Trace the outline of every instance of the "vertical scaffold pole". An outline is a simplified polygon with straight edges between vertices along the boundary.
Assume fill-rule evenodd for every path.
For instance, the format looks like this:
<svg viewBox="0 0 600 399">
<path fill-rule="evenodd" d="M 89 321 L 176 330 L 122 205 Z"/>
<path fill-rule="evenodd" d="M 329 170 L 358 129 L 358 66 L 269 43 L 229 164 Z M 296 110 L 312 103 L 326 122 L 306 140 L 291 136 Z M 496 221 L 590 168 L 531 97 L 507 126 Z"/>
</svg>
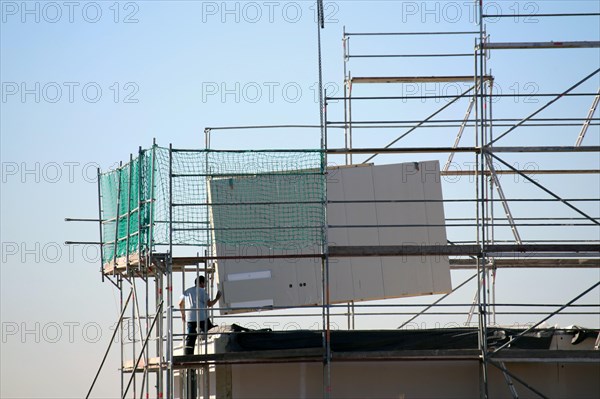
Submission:
<svg viewBox="0 0 600 399">
<path fill-rule="evenodd" d="M 126 235 L 125 240 L 126 244 L 125 253 L 126 276 L 130 276 L 129 269 L 130 262 L 129 259 L 130 253 L 129 248 L 131 231 L 130 230 L 131 201 L 132 185 L 132 167 L 133 157 L 130 153 L 127 176 L 128 177 L 127 206 L 127 210 Z M 135 378 L 134 381 L 134 387 L 133 391 L 135 394 Z"/>
<path fill-rule="evenodd" d="M 492 80 L 489 80 L 486 89 L 484 100 L 486 109 L 485 118 L 485 129 L 486 145 L 492 141 L 491 135 L 493 122 L 491 112 L 492 96 Z M 490 201 L 486 201 L 486 207 L 489 218 L 486 220 L 488 233 L 486 233 L 486 245 L 494 243 L 494 202 L 493 181 L 489 183 L 490 196 Z M 486 277 L 485 286 L 486 290 L 485 305 L 486 329 L 486 335 L 488 326 L 491 321 L 490 316 L 490 298 L 492 297 L 491 288 L 491 275 L 490 260 L 486 255 L 485 259 Z M 483 53 L 484 61 L 481 78 L 481 83 L 485 86 L 485 74 L 488 70 L 487 63 L 488 58 L 486 52 Z M 489 36 L 485 31 L 484 25 L 484 35 L 486 42 L 489 41 Z M 492 170 L 486 170 L 490 176 L 494 176 Z M 489 166 L 485 161 L 485 154 L 483 162 L 490 167 L 494 166 L 490 163 Z M 486 351 L 487 349 L 487 338 L 486 340 Z M 487 75 L 491 76 L 491 72 Z"/>
<path fill-rule="evenodd" d="M 482 179 L 486 176 L 486 180 L 487 191 L 484 197 L 485 199 L 485 218 L 486 238 L 485 245 L 491 244 L 493 224 L 491 220 L 493 216 L 492 211 L 494 202 L 493 201 L 493 185 L 491 171 L 487 179 L 488 174 L 482 175 Z M 486 86 L 486 87 L 482 89 L 484 109 L 482 115 L 484 116 L 483 123 L 484 128 L 483 132 L 485 139 L 482 143 L 482 147 L 491 141 L 489 137 L 489 125 L 491 122 L 489 118 L 489 109 L 488 94 L 486 82 L 484 79 L 484 75 L 487 70 L 487 61 L 486 54 L 482 51 L 483 62 L 481 68 L 481 84 Z M 489 284 L 490 278 L 490 269 L 488 266 L 489 262 L 487 258 L 484 258 L 485 278 L 486 285 L 484 286 L 486 298 L 485 314 L 486 322 L 486 327 L 488 322 L 487 299 L 490 293 L 490 288 Z M 482 160 L 482 164 L 486 165 L 483 170 L 489 169 L 489 165 L 487 164 L 485 154 Z M 485 37 L 485 28 L 484 30 L 484 39 L 487 43 L 487 37 Z"/>
<path fill-rule="evenodd" d="M 139 267 L 142 268 L 142 209 L 145 205 L 145 200 L 142 191 L 142 185 L 143 179 L 147 177 L 143 175 L 144 153 L 141 146 L 138 149 L 138 155 L 137 190 L 138 201 L 137 208 L 137 254 Z M 149 281 L 149 263 L 146 262 L 143 273 L 145 285 L 145 331 L 149 332 L 149 301 L 148 297 L 149 293 L 148 287 Z M 150 357 L 149 345 L 146 345 L 145 354 L 145 365 L 142 380 L 142 386 L 140 396 L 142 398 L 144 390 L 149 397 L 149 384 L 148 365 Z M 140 338 L 142 329 L 140 325 Z M 138 309 L 138 314 L 140 313 Z"/>
<path fill-rule="evenodd" d="M 172 144 L 169 144 L 169 251 L 167 259 L 167 284 L 166 288 L 167 304 L 167 333 L 166 354 L 167 358 L 166 383 L 166 397 L 169 399 L 173 399 L 173 358 L 173 328 L 172 317 L 173 313 L 172 294 L 172 269 L 173 247 L 173 151 Z"/>
<path fill-rule="evenodd" d="M 328 238 L 327 211 L 327 131 L 326 123 L 327 119 L 327 100 L 325 100 L 323 106 L 323 111 L 325 124 L 323 126 L 322 154 L 321 157 L 321 172 L 324 177 L 323 182 L 323 190 L 322 207 L 323 211 L 322 218 L 323 227 L 321 241 L 322 239 L 323 267 L 323 300 L 325 339 L 325 390 L 324 394 L 325 398 L 329 398 L 331 394 L 331 343 L 330 308 L 329 271 Z M 327 94 L 325 90 L 325 99 Z"/>
<path fill-rule="evenodd" d="M 118 180 L 117 187 L 116 209 L 115 220 L 115 230 L 113 246 L 113 276 L 116 275 L 117 264 L 118 246 L 118 239 L 120 212 L 121 183 L 122 163 L 120 161 L 119 167 L 116 172 Z"/>
<path fill-rule="evenodd" d="M 330 318 L 329 295 L 329 265 L 327 239 L 326 205 L 327 201 L 326 179 L 327 163 L 327 138 L 326 121 L 327 117 L 326 110 L 326 99 L 327 94 L 323 89 L 321 41 L 321 31 L 324 27 L 324 19 L 323 0 L 318 0 L 317 5 L 318 12 L 317 31 L 318 63 L 319 97 L 319 108 L 321 139 L 321 172 L 325 178 L 323 182 L 323 203 L 322 232 L 321 236 L 322 244 L 323 295 L 324 341 L 325 350 L 324 363 L 324 377 L 323 382 L 324 394 L 324 398 L 329 398 L 331 394 L 331 362 L 330 339 Z"/>
<path fill-rule="evenodd" d="M 103 231 L 102 208 L 102 200 L 101 181 L 101 177 L 100 168 L 97 168 L 97 178 L 98 200 L 98 206 L 99 234 L 100 240 L 99 238 L 100 246 L 100 270 L 102 281 L 104 283 L 104 272 L 103 263 L 104 259 L 103 252 L 104 248 L 103 243 Z"/>
<path fill-rule="evenodd" d="M 210 139 L 211 133 L 210 129 L 204 129 L 204 173 L 206 176 L 204 183 L 206 188 L 205 213 L 206 211 L 204 220 L 206 228 L 206 246 L 203 253 L 205 257 L 212 255 L 212 233 L 210 225 L 210 213 L 209 208 L 211 204 L 210 189 L 210 172 L 209 167 Z M 202 390 L 204 398 L 210 398 L 210 366 L 207 359 L 202 366 Z M 209 263 L 205 259 L 204 268 L 204 277 L 211 283 L 207 285 L 208 293 L 208 297 L 212 299 L 212 293 L 211 291 L 213 279 L 211 274 L 211 279 L 208 278 L 208 267 Z M 204 354 L 208 354 L 208 334 L 204 334 Z M 196 279 L 200 274 L 200 264 L 196 262 Z M 196 391 L 199 398 L 200 384 L 197 384 Z M 192 371 L 196 374 L 196 369 Z M 195 319 L 199 320 L 198 315 Z M 205 326 L 208 327 L 208 322 Z M 196 381 L 199 381 L 197 376 Z"/>
<path fill-rule="evenodd" d="M 349 148 L 348 127 L 348 105 L 347 101 L 348 87 L 347 85 L 349 84 L 347 73 L 347 43 L 350 37 L 346 35 L 345 26 L 343 26 L 343 37 L 342 41 L 343 49 L 343 70 L 344 76 L 343 80 L 344 92 L 344 140 L 345 148 L 348 149 Z M 345 153 L 345 164 L 348 165 L 349 163 L 349 155 Z"/>
<path fill-rule="evenodd" d="M 483 0 L 479 0 L 479 61 L 476 73 L 479 85 L 480 126 L 479 137 L 481 150 L 477 158 L 479 163 L 480 177 L 479 181 L 480 189 L 480 201 L 481 225 L 480 229 L 481 239 L 481 254 L 478 263 L 480 267 L 481 277 L 478 281 L 478 298 L 479 304 L 478 308 L 479 334 L 480 338 L 479 343 L 481 362 L 481 381 L 480 398 L 488 399 L 488 381 L 487 358 L 486 295 L 487 286 L 486 269 L 486 242 L 487 238 L 486 231 L 487 227 L 486 222 L 487 207 L 486 200 L 486 180 L 485 175 L 486 165 L 485 161 L 486 131 L 485 127 L 486 123 L 485 85 L 483 81 L 485 68 L 485 57 L 484 44 L 486 40 L 485 36 L 483 12 Z"/>
<path fill-rule="evenodd" d="M 204 255 L 207 257 L 212 255 L 212 233 L 210 223 L 210 215 L 209 211 L 211 203 L 210 188 L 209 154 L 211 133 L 210 129 L 205 129 L 205 158 L 204 156 L 205 180 L 206 204 L 205 209 L 206 245 Z M 202 371 L 203 375 L 202 384 L 203 382 L 203 397 L 208 399 L 210 396 L 210 366 L 208 360 L 205 360 Z M 212 298 L 212 291 L 213 277 L 212 273 L 210 279 L 207 277 L 209 276 L 208 267 L 209 263 L 206 259 L 204 265 L 205 275 L 205 279 L 211 283 L 207 284 L 208 294 L 208 298 Z M 204 333 L 204 354 L 208 354 L 208 334 Z M 199 263 L 196 263 L 196 272 L 199 276 Z M 212 309 L 209 316 L 207 313 L 207 321 L 213 314 Z M 206 322 L 204 327 L 208 328 L 208 322 Z M 210 312 L 207 308 L 206 313 Z M 196 320 L 200 320 L 198 316 Z"/>
<path fill-rule="evenodd" d="M 473 74 L 475 82 L 473 97 L 475 112 L 475 132 L 474 137 L 475 147 L 479 146 L 479 138 L 478 134 L 480 126 L 480 120 L 479 116 L 480 112 L 480 108 L 477 96 L 479 92 L 478 67 L 477 38 L 474 41 L 474 69 Z M 476 172 L 474 188 L 475 199 L 474 203 L 475 207 L 475 216 L 476 226 L 474 231 L 475 235 L 476 244 L 481 246 L 480 239 L 480 232 L 478 227 L 480 222 L 480 211 L 479 213 L 480 204 L 478 200 L 479 196 L 479 185 L 477 184 L 478 172 L 477 174 L 478 168 L 477 163 L 479 158 L 476 152 L 474 154 L 475 174 Z M 469 327 L 474 309 L 479 301 L 480 282 L 478 281 L 475 294 L 473 298 L 472 306 L 466 321 L 465 325 Z M 478 256 L 476 265 L 477 273 L 476 271 L 477 280 L 481 279 L 481 260 Z M 478 347 L 481 340 L 481 336 L 478 328 Z"/>
<path fill-rule="evenodd" d="M 129 268 L 130 262 L 130 233 L 131 235 L 130 226 L 131 204 L 132 182 L 132 169 L 133 157 L 130 153 L 128 168 L 127 166 L 127 212 L 125 246 L 126 244 L 125 253 L 125 275 L 131 278 L 131 283 L 133 290 L 134 304 L 137 299 L 137 295 L 135 287 L 135 276 L 131 276 Z M 131 330 L 132 362 L 136 357 L 136 350 L 135 325 L 136 315 L 135 306 L 131 306 L 131 321 L 130 326 Z M 136 375 L 137 364 L 133 364 L 132 378 L 133 386 L 132 388 L 133 398 L 136 398 Z"/>
<path fill-rule="evenodd" d="M 140 317 L 141 312 L 140 311 L 138 299 L 138 294 L 136 288 L 136 282 L 135 278 L 132 278 L 133 293 L 134 299 L 134 305 L 137 316 L 135 320 L 138 324 L 137 326 L 138 328 L 140 343 L 144 342 L 144 338 L 143 333 Z M 140 356 L 144 362 L 144 366 L 141 384 L 140 385 L 140 397 L 143 397 L 145 378 L 146 380 L 146 373 L 148 366 L 148 358 L 146 354 L 145 350 L 141 349 Z M 135 383 L 135 377 L 133 381 L 134 383 L 134 398 L 136 397 L 135 390 L 136 390 Z M 139 364 L 134 364 L 134 370 L 136 370 Z M 133 337 L 135 343 L 135 334 Z M 146 350 L 148 345 L 145 345 Z M 136 357 L 134 354 L 134 360 Z"/>
<path fill-rule="evenodd" d="M 121 392 L 119 397 L 123 397 L 125 388 L 124 385 L 125 384 L 124 379 L 124 372 L 123 368 L 124 362 L 124 327 L 122 322 L 118 327 L 120 331 L 119 341 L 120 347 L 120 366 L 119 368 L 121 372 L 120 379 Z M 121 289 L 119 290 L 120 294 L 120 307 L 124 313 L 125 309 L 124 308 L 123 294 L 122 287 L 122 277 L 117 275 L 117 282 Z"/>
<path fill-rule="evenodd" d="M 488 286 L 490 286 L 491 293 L 490 294 L 489 323 L 495 325 L 496 321 L 495 296 L 495 291 L 496 271 L 494 259 L 488 259 L 488 269 L 491 273 L 490 281 L 488 281 Z M 491 228 L 490 244 L 495 244 L 495 215 L 494 208 L 495 200 L 494 185 L 497 184 L 497 189 L 501 191 L 501 188 L 494 171 L 490 170 L 490 174 L 491 180 L 490 185 L 490 189 L 491 203 L 490 201 L 491 216 L 490 220 Z M 489 123 L 488 132 L 489 142 L 493 143 L 493 107 L 494 81 L 491 69 L 489 72 L 490 80 L 488 81 L 489 91 L 489 96 L 488 107 L 489 115 L 488 119 Z M 491 169 L 493 168 L 492 160 L 491 159 L 489 165 Z M 517 239 L 519 245 L 521 242 L 520 238 Z M 499 191 L 499 195 L 503 196 L 504 194 Z M 506 208 L 508 209 L 508 203 L 505 202 Z M 515 232 L 517 231 L 515 226 Z"/>
<path fill-rule="evenodd" d="M 349 148 L 352 149 L 353 147 L 353 139 L 352 116 L 352 80 L 351 73 L 352 72 L 348 71 L 348 126 L 348 140 Z M 349 164 L 352 165 L 353 163 L 353 155 L 351 152 L 349 155 Z"/>
<path fill-rule="evenodd" d="M 473 98 L 475 103 L 475 131 L 474 138 L 476 147 L 480 145 L 479 132 L 480 128 L 480 104 L 477 97 L 480 91 L 480 84 L 478 70 L 478 66 L 479 60 L 477 39 L 475 39 L 474 54 L 474 68 L 475 90 L 473 94 Z M 477 245 L 481 247 L 481 236 L 479 226 L 481 222 L 480 213 L 479 188 L 478 179 L 481 177 L 478 172 L 479 168 L 479 155 L 475 152 L 475 170 L 476 174 L 475 179 L 475 213 L 476 225 L 475 232 Z M 467 327 L 470 323 L 473 309 L 476 308 L 479 302 L 481 287 L 481 276 L 482 262 L 481 257 L 477 257 L 477 262 L 476 266 L 477 270 L 477 284 L 472 307 L 466 322 Z M 481 398 L 483 382 L 483 368 L 480 360 L 479 374 L 479 390 Z M 481 350 L 482 334 L 480 327 L 479 318 L 478 320 L 478 350 Z"/>
<path fill-rule="evenodd" d="M 189 399 L 196 398 L 198 397 L 199 389 L 198 378 L 199 380 L 199 371 L 196 369 L 189 369 L 188 372 L 194 374 L 192 380 L 195 383 L 190 384 L 190 389 L 193 389 L 194 391 L 193 395 L 189 395 Z M 204 354 L 207 354 L 207 338 L 206 329 L 208 323 L 205 323 L 205 329 L 202 330 L 203 344 Z M 206 397 L 206 369 L 204 366 L 202 369 L 202 377 L 203 397 Z M 199 264 L 196 262 L 196 280 L 200 275 Z M 200 309 L 196 308 L 195 310 L 196 314 L 196 320 L 199 321 L 200 319 L 199 315 Z M 198 291 L 199 293 L 199 287 L 195 284 L 196 293 L 196 297 L 199 298 Z M 206 284 L 204 289 L 208 289 L 208 284 Z M 203 255 L 207 256 L 206 249 Z M 204 309 L 205 312 L 208 312 L 208 309 Z M 210 294 L 208 294 L 208 295 L 210 299 Z M 192 349 L 195 351 L 195 348 Z M 206 279 L 206 272 L 205 277 Z"/>
<path fill-rule="evenodd" d="M 118 242 L 120 204 L 121 188 L 121 172 L 122 162 L 120 162 L 119 167 L 116 172 L 118 180 L 117 189 L 115 222 L 115 231 L 113 245 L 113 257 L 112 261 L 113 265 L 113 276 L 116 275 L 117 264 Z M 120 328 L 120 366 L 119 368 L 121 372 L 120 380 L 121 390 L 121 397 L 123 396 L 124 390 L 124 372 L 123 368 L 124 356 L 124 330 L 123 323 L 121 323 Z M 117 276 L 117 284 L 120 288 L 120 306 L 123 310 L 123 303 L 122 280 L 121 276 Z"/>
<path fill-rule="evenodd" d="M 208 360 L 205 360 L 202 371 L 203 375 L 203 398 L 210 399 L 210 368 Z M 210 275 L 207 268 L 205 263 L 204 273 L 206 281 L 206 285 L 207 295 L 209 299 L 213 297 L 213 280 L 212 275 Z M 208 322 L 205 323 L 204 342 L 204 354 L 207 355 L 208 353 Z M 205 311 L 207 314 L 207 320 L 212 319 L 213 315 L 213 310 L 207 307 Z M 204 250 L 205 257 L 209 256 L 208 248 Z M 199 271 L 199 265 L 197 262 L 196 266 Z"/>
<path fill-rule="evenodd" d="M 164 359 L 163 340 L 163 330 L 164 324 L 162 314 L 157 321 L 156 339 L 157 353 L 160 360 L 160 367 L 157 372 L 156 397 L 161 398 L 163 397 L 164 385 L 164 376 L 166 360 Z M 163 273 L 161 272 L 156 274 L 155 289 L 155 305 L 163 301 Z M 154 312 L 159 312 L 158 306 Z"/>
<path fill-rule="evenodd" d="M 156 200 L 155 201 L 156 165 L 156 140 L 153 138 L 151 165 L 149 214 L 147 252 L 148 250 L 148 266 L 153 264 L 154 217 Z M 163 320 L 161 316 L 157 321 L 157 326 L 155 330 L 156 349 L 156 353 L 159 360 L 159 366 L 156 372 L 156 398 L 162 398 L 163 394 L 163 370 L 164 366 L 162 333 L 163 335 Z M 155 312 L 158 313 L 158 304 L 162 302 L 162 295 L 163 279 L 161 270 L 155 269 Z"/>
<path fill-rule="evenodd" d="M 142 355 L 149 340 L 150 340 L 151 332 L 149 330 L 146 337 L 142 342 L 142 347 L 139 355 L 134 361 L 134 365 L 137 365 L 141 360 Z M 159 312 L 156 314 L 150 327 L 150 330 L 154 328 L 157 319 L 161 317 L 163 303 L 162 300 L 158 306 Z M 133 375 L 135 374 L 135 369 L 134 369 L 126 387 L 125 388 L 125 392 L 122 398 L 124 399 L 127 393 L 133 379 Z"/>
</svg>

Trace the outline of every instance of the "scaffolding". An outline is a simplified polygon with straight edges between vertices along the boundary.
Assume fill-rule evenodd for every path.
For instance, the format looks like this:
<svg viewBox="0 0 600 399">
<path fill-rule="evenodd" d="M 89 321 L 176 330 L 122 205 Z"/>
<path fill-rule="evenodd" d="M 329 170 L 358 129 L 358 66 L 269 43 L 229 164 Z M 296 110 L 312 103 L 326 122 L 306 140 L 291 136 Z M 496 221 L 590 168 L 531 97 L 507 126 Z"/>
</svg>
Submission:
<svg viewBox="0 0 600 399">
<path fill-rule="evenodd" d="M 492 113 L 495 99 L 502 96 L 494 93 L 494 78 L 488 65 L 491 52 L 499 50 L 564 49 L 597 49 L 600 45 L 599 41 L 582 41 L 493 43 L 485 30 L 485 18 L 502 18 L 510 15 L 483 15 L 483 2 L 479 2 L 479 31 L 463 32 L 352 33 L 344 31 L 343 39 L 344 57 L 344 97 L 326 97 L 326 101 L 343 101 L 344 121 L 328 121 L 328 126 L 343 128 L 345 149 L 334 152 L 344 155 L 346 163 L 353 164 L 353 155 L 367 155 L 365 163 L 382 154 L 449 154 L 442 173 L 447 176 L 475 176 L 474 223 L 462 225 L 474 228 L 475 242 L 462 243 L 444 248 L 426 248 L 410 249 L 394 247 L 352 248 L 330 248 L 330 254 L 338 251 L 355 256 L 400 256 L 443 252 L 449 255 L 470 255 L 472 260 L 460 259 L 463 264 L 476 264 L 477 288 L 468 319 L 475 313 L 478 317 L 481 382 L 480 397 L 488 397 L 488 366 L 492 365 L 503 372 L 513 397 L 518 397 L 511 377 L 541 398 L 545 395 L 508 371 L 504 363 L 498 360 L 502 350 L 510 346 L 514 339 L 490 351 L 487 346 L 488 326 L 496 321 L 495 276 L 498 268 L 507 267 L 577 267 L 589 262 L 590 267 L 598 268 L 598 240 L 552 240 L 550 244 L 544 244 L 539 240 L 526 240 L 520 231 L 532 227 L 591 227 L 597 229 L 600 224 L 598 216 L 583 210 L 582 205 L 598 203 L 598 198 L 564 198 L 531 177 L 531 171 L 513 166 L 504 159 L 505 155 L 539 153 L 566 153 L 576 156 L 580 150 L 598 154 L 600 146 L 593 145 L 582 147 L 582 139 L 590 125 L 598 126 L 598 118 L 593 117 L 598 105 L 599 92 L 576 93 L 576 89 L 598 75 L 600 69 L 595 69 L 571 86 L 557 93 L 545 93 L 533 96 L 540 98 L 550 97 L 549 101 L 522 119 L 497 119 Z M 448 34 L 476 37 L 473 75 L 407 76 L 352 76 L 349 66 L 354 58 L 421 58 L 468 57 L 467 53 L 405 54 L 354 54 L 350 49 L 350 39 L 363 37 L 402 36 L 418 37 Z M 368 102 L 430 100 L 444 99 L 447 103 L 422 120 L 389 120 L 352 118 L 357 108 Z M 523 145 L 498 148 L 496 143 L 507 135 L 530 126 L 566 126 L 581 124 L 581 130 L 574 145 L 548 146 Z M 458 95 L 387 96 L 375 95 L 355 96 L 354 85 L 377 84 L 451 83 L 468 82 L 470 87 Z M 409 135 L 425 128 L 459 128 L 452 147 L 402 147 L 396 144 Z M 574 217 L 515 218 L 511 207 L 520 201 L 556 201 L 575 213 Z M 557 101 L 569 96 L 580 96 L 594 99 L 585 118 L 534 118 Z M 506 173 L 518 175 L 551 198 L 507 198 L 500 182 L 499 176 Z M 381 128 L 405 131 L 382 148 L 352 148 L 357 129 L 364 129 L 371 132 Z M 570 306 L 600 285 L 600 281 L 596 281 L 586 290 L 515 337 L 515 341 Z M 475 157 L 473 170 L 450 171 L 450 166 L 456 153 L 472 153 Z M 468 103 L 463 119 L 435 119 L 447 109 L 466 96 Z M 598 176 L 599 169 L 549 169 L 535 171 L 540 174 L 573 176 L 587 174 Z M 470 147 L 459 147 L 466 127 L 474 127 L 474 145 Z M 539 16 L 571 18 L 597 16 L 598 14 L 550 14 Z M 510 229 L 512 239 L 499 240 L 496 236 L 505 226 Z M 439 305 L 445 296 L 423 310 L 420 315 Z M 502 206 L 504 217 L 498 217 L 495 213 L 497 203 Z M 499 127 L 504 130 L 500 135 L 493 130 Z M 417 314 L 401 326 L 415 319 Z M 468 198 L 457 201 L 471 202 Z M 453 219 L 462 222 L 469 219 Z"/>
<path fill-rule="evenodd" d="M 575 303 L 600 285 L 600 281 L 593 281 L 588 288 L 563 304 L 508 304 L 495 302 L 496 272 L 503 268 L 600 268 L 600 237 L 593 236 L 600 226 L 599 215 L 590 213 L 600 200 L 573 192 L 568 199 L 531 176 L 599 176 L 600 168 L 560 168 L 532 169 L 517 166 L 506 158 L 545 153 L 581 156 L 600 153 L 600 145 L 583 145 L 587 131 L 600 125 L 596 114 L 600 91 L 580 92 L 576 89 L 598 77 L 600 70 L 585 71 L 575 83 L 554 93 L 527 94 L 547 102 L 523 118 L 497 118 L 493 112 L 496 98 L 521 96 L 495 93 L 495 79 L 488 64 L 491 52 L 527 50 L 562 51 L 600 47 L 599 41 L 493 43 L 485 29 L 485 18 L 502 18 L 502 15 L 485 15 L 480 1 L 478 30 L 463 32 L 343 32 L 344 92 L 340 98 L 322 93 L 320 125 L 260 126 L 206 128 L 204 150 L 153 147 L 140 151 L 124 165 L 109 173 L 98 173 L 99 222 L 102 259 L 101 275 L 119 289 L 121 309 L 115 334 L 120 334 L 121 397 L 174 397 L 176 391 L 183 397 L 195 398 L 197 394 L 208 395 L 211 391 L 209 374 L 219 364 L 303 361 L 323 362 L 323 397 L 331 396 L 331 343 L 332 317 L 346 318 L 349 331 L 354 329 L 356 317 L 383 315 L 407 317 L 399 329 L 425 315 L 466 316 L 468 325 L 475 316 L 479 348 L 456 358 L 480 363 L 480 397 L 489 398 L 489 365 L 502 372 L 512 396 L 518 397 L 516 382 L 540 397 L 546 397 L 543 390 L 528 383 L 504 364 L 516 357 L 507 348 L 558 314 L 599 315 L 600 303 L 585 304 Z M 185 290 L 186 276 L 207 274 L 208 297 L 213 297 L 216 265 L 220 259 L 285 259 L 310 257 L 321 261 L 322 299 L 319 311 L 307 315 L 321 318 L 322 350 L 243 358 L 209 353 L 207 336 L 202 337 L 201 354 L 189 357 L 174 354 L 184 335 L 177 332 L 178 311 L 173 298 L 176 274 Z M 433 154 L 448 157 L 440 174 L 449 177 L 473 177 L 463 192 L 473 195 L 442 199 L 445 207 L 456 205 L 471 211 L 473 216 L 455 215 L 451 211 L 444 227 L 475 239 L 448 241 L 448 245 L 338 246 L 328 244 L 326 209 L 328 202 L 326 185 L 328 158 L 341 157 L 346 165 L 371 162 L 375 157 L 416 155 Z M 475 270 L 475 274 L 454 287 L 453 293 L 474 280 L 477 288 L 472 303 L 454 304 L 442 303 L 452 292 L 428 304 L 362 304 L 332 305 L 329 296 L 329 259 L 347 257 L 409 257 L 430 255 L 450 257 L 451 270 Z M 266 150 L 248 151 L 211 149 L 211 136 L 221 130 L 272 128 L 320 129 L 320 148 L 299 150 Z M 354 59 L 404 59 L 417 57 L 438 60 L 450 58 L 473 59 L 472 70 L 461 75 L 409 76 L 352 75 L 349 68 Z M 431 36 L 461 38 L 476 42 L 473 52 L 418 54 L 356 54 L 350 51 L 350 40 Z M 310 195 L 300 197 L 261 198 L 257 187 L 254 195 L 222 202 L 210 196 L 221 184 L 227 187 L 233 178 L 253 177 L 248 188 L 260 181 L 259 176 L 274 181 L 283 176 L 299 175 L 311 182 Z M 445 100 L 445 104 L 422 119 L 357 119 L 355 115 L 370 114 L 369 103 L 393 104 L 412 101 Z M 573 145 L 499 145 L 506 136 L 514 137 L 527 127 L 558 127 L 581 126 Z M 529 314 L 543 317 L 498 347 L 488 348 L 489 329 L 500 315 Z M 380 95 L 378 90 L 399 84 L 464 83 L 469 87 L 455 95 Z M 261 242 L 275 248 L 313 248 L 285 255 L 262 254 L 226 256 L 215 253 L 215 240 L 237 245 Z M 574 97 L 590 98 L 591 106 L 584 117 L 537 117 L 543 111 L 562 100 Z M 425 130 L 444 132 L 458 130 L 449 144 L 432 147 L 398 145 Z M 528 361 L 577 362 L 597 361 L 598 353 L 583 351 L 542 359 L 546 354 L 522 354 Z M 544 195 L 527 196 L 509 194 L 499 178 L 504 175 L 518 176 Z M 402 132 L 384 146 L 355 147 L 363 132 L 384 131 Z M 522 216 L 522 205 L 543 207 L 558 204 L 571 213 L 536 217 Z M 561 229 L 552 239 L 540 239 L 529 235 L 534 228 Z M 466 171 L 453 169 L 454 156 L 469 156 L 474 166 Z M 438 119 L 463 102 L 467 104 L 462 117 Z M 240 217 L 240 215 L 286 214 L 285 220 L 269 220 Z M 227 321 L 228 308 L 206 309 L 213 318 Z M 195 376 L 180 381 L 200 381 L 176 387 L 174 375 L 180 372 Z M 600 14 L 572 14 L 536 15 L 542 17 L 584 18 Z M 343 120 L 331 120 L 332 109 L 342 104 Z M 328 144 L 343 131 L 343 146 L 335 148 Z M 213 218 L 225 218 L 231 211 L 232 223 L 215 223 Z M 410 359 L 412 355 L 388 354 L 389 359 Z M 368 87 L 366 95 L 356 95 L 357 87 Z M 510 310 L 517 307 L 531 308 L 524 312 Z M 387 228 L 407 228 L 390 224 Z"/>
</svg>

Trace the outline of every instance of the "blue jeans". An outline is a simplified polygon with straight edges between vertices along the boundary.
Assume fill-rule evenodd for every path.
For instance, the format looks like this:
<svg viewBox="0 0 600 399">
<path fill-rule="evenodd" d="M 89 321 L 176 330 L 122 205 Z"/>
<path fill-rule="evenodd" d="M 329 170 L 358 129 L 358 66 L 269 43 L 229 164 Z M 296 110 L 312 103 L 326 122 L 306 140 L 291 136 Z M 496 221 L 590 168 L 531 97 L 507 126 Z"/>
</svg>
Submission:
<svg viewBox="0 0 600 399">
<path fill-rule="evenodd" d="M 184 350 L 184 355 L 193 355 L 197 336 L 198 335 L 197 330 L 197 322 L 187 322 L 187 329 L 186 344 Z M 200 321 L 200 331 L 205 332 L 213 328 L 214 326 L 209 318 L 208 320 L 204 320 Z"/>
</svg>

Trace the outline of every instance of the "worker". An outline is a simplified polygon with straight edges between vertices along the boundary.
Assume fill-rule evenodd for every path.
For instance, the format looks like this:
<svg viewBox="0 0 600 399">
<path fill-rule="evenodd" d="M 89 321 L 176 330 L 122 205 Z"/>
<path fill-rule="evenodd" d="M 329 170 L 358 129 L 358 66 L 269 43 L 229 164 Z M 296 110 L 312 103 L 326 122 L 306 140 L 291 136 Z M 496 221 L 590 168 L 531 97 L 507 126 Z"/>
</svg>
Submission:
<svg viewBox="0 0 600 399">
<path fill-rule="evenodd" d="M 195 286 L 189 288 L 184 291 L 180 298 L 179 305 L 181 311 L 183 324 L 186 325 L 187 321 L 187 333 L 184 354 L 188 355 L 193 354 L 197 336 L 197 327 L 198 329 L 197 317 L 198 315 L 200 330 L 205 334 L 214 327 L 207 314 L 207 308 L 214 306 L 222 296 L 219 290 L 214 300 L 210 300 L 205 290 L 205 276 L 198 276 L 195 281 Z"/>
</svg>

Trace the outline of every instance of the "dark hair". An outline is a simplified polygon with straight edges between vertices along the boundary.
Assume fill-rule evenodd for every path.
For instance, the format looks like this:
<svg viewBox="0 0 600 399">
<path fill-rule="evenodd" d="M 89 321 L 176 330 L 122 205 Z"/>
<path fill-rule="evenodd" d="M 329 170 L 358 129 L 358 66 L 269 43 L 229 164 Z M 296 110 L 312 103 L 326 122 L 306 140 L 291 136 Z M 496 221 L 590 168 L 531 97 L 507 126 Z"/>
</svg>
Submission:
<svg viewBox="0 0 600 399">
<path fill-rule="evenodd" d="M 197 277 L 194 284 L 199 285 L 199 283 L 205 283 L 205 277 L 201 275 L 202 276 Z"/>
</svg>

